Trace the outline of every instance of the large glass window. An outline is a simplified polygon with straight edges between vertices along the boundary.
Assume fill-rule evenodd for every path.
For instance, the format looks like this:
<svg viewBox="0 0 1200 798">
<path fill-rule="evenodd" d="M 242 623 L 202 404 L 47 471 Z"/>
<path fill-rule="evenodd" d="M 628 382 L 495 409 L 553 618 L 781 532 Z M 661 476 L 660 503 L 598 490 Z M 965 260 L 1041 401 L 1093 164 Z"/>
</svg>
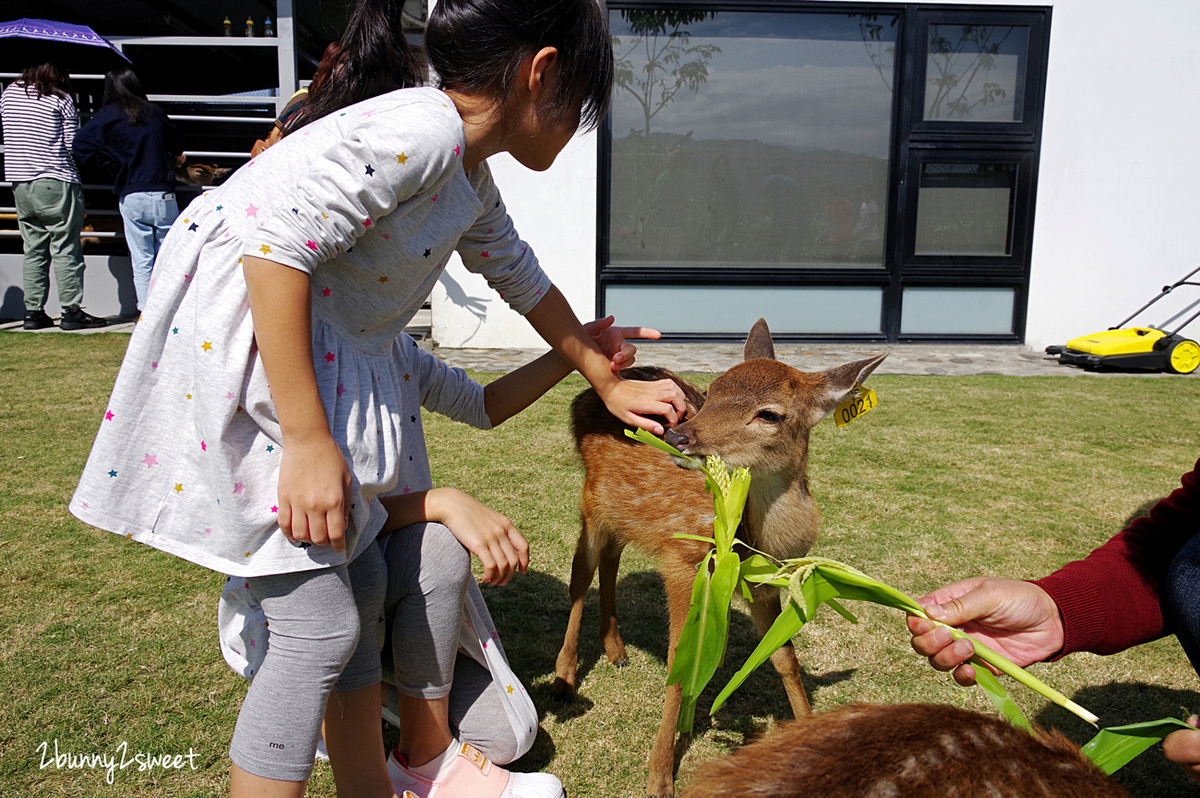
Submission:
<svg viewBox="0 0 1200 798">
<path fill-rule="evenodd" d="M 610 265 L 701 268 L 883 268 L 897 21 L 895 15 L 718 11 L 655 11 L 626 9 L 610 12 L 618 66 L 612 113 L 608 259 Z"/>
<path fill-rule="evenodd" d="M 760 314 L 783 339 L 1018 341 L 1024 334 L 1049 41 L 1050 7 L 932 3 L 859 5 L 796 0 L 755 3 L 726 0 L 608 0 L 618 69 L 612 109 L 600 138 L 598 314 L 642 319 L 678 339 L 734 335 Z"/>
</svg>

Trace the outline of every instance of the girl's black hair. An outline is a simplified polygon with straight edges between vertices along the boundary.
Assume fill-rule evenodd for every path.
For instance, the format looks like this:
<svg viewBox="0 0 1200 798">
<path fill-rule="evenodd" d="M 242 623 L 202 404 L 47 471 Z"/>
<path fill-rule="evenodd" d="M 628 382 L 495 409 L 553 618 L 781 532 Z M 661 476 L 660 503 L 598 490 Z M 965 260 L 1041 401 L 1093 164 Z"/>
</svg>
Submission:
<svg viewBox="0 0 1200 798">
<path fill-rule="evenodd" d="M 118 105 L 131 126 L 138 126 L 149 116 L 155 113 L 156 107 L 148 100 L 145 90 L 133 70 L 125 66 L 120 66 L 106 73 L 102 102 L 106 106 L 112 104 Z"/>
<path fill-rule="evenodd" d="M 430 15 L 425 37 L 426 51 L 442 88 L 480 95 L 503 101 L 513 89 L 519 67 L 525 58 L 548 46 L 558 49 L 558 81 L 547 108 L 557 117 L 568 120 L 578 112 L 582 129 L 594 128 L 607 114 L 614 79 L 614 58 L 606 11 L 601 0 L 439 0 Z"/>
<path fill-rule="evenodd" d="M 66 70 L 48 62 L 37 66 L 31 66 L 23 69 L 20 80 L 28 94 L 29 89 L 34 89 L 38 98 L 49 95 L 56 95 L 69 98 L 70 84 L 69 76 Z"/>
<path fill-rule="evenodd" d="M 401 21 L 402 0 L 361 0 L 355 6 L 341 41 L 341 52 L 325 80 L 315 89 L 311 88 L 301 112 L 287 126 L 285 134 L 293 132 L 309 122 L 347 106 L 393 90 L 421 85 L 426 75 L 425 63 L 407 43 Z"/>
</svg>

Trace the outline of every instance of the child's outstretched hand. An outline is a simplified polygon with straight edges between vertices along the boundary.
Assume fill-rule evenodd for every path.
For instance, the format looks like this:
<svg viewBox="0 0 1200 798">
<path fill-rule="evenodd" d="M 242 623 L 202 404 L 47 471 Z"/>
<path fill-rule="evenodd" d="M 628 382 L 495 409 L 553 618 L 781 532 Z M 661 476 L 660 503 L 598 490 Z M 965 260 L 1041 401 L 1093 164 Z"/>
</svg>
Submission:
<svg viewBox="0 0 1200 798">
<path fill-rule="evenodd" d="M 600 349 L 610 360 L 610 369 L 614 372 L 634 365 L 637 348 L 626 339 L 661 339 L 661 332 L 652 328 L 638 327 L 613 326 L 615 319 L 611 316 L 582 324 L 584 330 L 589 334 Z"/>
<path fill-rule="evenodd" d="M 497 512 L 468 494 L 453 488 L 435 488 L 427 492 L 425 503 L 428 519 L 444 524 L 468 551 L 479 559 L 483 567 L 483 583 L 504 586 L 516 572 L 526 573 L 529 562 L 529 546 L 526 540 L 507 517 Z"/>
</svg>

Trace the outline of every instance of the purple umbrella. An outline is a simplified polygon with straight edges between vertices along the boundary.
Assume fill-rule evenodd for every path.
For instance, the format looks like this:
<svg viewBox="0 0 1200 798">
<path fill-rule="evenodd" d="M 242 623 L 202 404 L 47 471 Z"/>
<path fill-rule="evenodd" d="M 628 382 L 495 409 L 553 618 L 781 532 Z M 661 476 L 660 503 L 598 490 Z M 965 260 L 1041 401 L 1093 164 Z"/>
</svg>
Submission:
<svg viewBox="0 0 1200 798">
<path fill-rule="evenodd" d="M 97 34 L 88 26 L 39 19 L 24 18 L 0 23 L 0 38 L 27 39 L 26 46 L 22 48 L 23 60 L 35 59 L 44 51 L 50 60 L 63 50 L 59 45 L 82 45 L 91 48 L 103 48 L 103 51 L 88 50 L 97 54 L 103 52 L 106 58 L 114 54 L 128 63 L 129 59 L 111 43 Z M 8 62 L 7 53 L 2 52 L 9 49 L 8 45 L 0 48 L 0 61 Z M 86 51 L 78 50 L 80 54 Z"/>
</svg>

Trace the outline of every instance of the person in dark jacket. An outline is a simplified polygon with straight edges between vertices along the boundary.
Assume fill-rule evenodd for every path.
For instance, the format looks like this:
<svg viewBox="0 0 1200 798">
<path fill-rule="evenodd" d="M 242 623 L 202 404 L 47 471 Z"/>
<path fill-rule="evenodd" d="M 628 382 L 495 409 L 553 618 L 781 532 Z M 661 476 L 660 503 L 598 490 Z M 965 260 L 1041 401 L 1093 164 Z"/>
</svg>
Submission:
<svg viewBox="0 0 1200 798">
<path fill-rule="evenodd" d="M 106 169 L 113 178 L 128 245 L 139 308 L 144 308 L 155 258 L 163 240 L 179 212 L 174 190 L 175 186 L 174 167 L 185 160 L 178 132 L 163 110 L 149 101 L 139 80 L 129 67 L 121 67 L 106 73 L 102 108 L 77 133 L 73 146 L 74 159 L 82 166 L 88 164 Z"/>
</svg>

